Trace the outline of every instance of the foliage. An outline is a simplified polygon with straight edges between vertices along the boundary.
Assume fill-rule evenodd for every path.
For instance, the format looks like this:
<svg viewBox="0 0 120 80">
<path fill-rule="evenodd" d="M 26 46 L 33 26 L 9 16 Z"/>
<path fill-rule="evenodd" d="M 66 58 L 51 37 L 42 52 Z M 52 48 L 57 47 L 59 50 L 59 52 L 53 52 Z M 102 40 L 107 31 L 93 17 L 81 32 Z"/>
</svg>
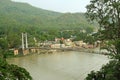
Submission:
<svg viewBox="0 0 120 80">
<path fill-rule="evenodd" d="M 6 39 L 2 38 L 0 38 L 0 49 L 4 49 L 2 50 L 8 49 L 8 44 Z"/>
<path fill-rule="evenodd" d="M 6 57 L 8 54 L 8 44 L 6 40 L 7 39 L 1 38 L 0 41 L 0 80 L 32 80 L 32 77 L 30 75 L 25 69 L 12 64 L 8 64 L 6 61 Z"/>
<path fill-rule="evenodd" d="M 8 64 L 6 61 L 6 59 L 7 55 L 11 55 L 9 54 L 8 53 L 8 44 L 6 39 L 4 38 L 0 38 L 0 80 L 32 80 L 32 78 L 28 72 L 23 68 L 16 66 L 18 65 Z"/>
<path fill-rule="evenodd" d="M 120 55 L 120 48 L 119 50 L 120 46 L 119 48 L 120 42 L 119 43 L 120 39 L 120 0 L 91 0 L 89 5 L 87 5 L 87 12 L 86 14 L 89 19 L 89 20 L 96 21 L 99 23 L 100 27 L 100 29 L 98 33 L 97 34 L 98 39 L 105 42 L 105 44 L 107 40 L 107 44 L 106 44 L 108 49 L 106 50 L 109 50 L 113 55 L 118 56 L 119 53 Z"/>
<path fill-rule="evenodd" d="M 109 62 L 109 63 L 102 67 L 100 71 L 95 72 L 93 71 L 89 74 L 88 75 L 86 79 L 87 80 L 119 80 L 120 78 L 120 0 L 91 0 L 89 5 L 87 5 L 87 12 L 86 14 L 89 19 L 89 20 L 96 21 L 99 23 L 100 29 L 95 35 L 98 39 L 98 40 L 102 41 L 104 49 L 107 49 L 111 54 L 110 53 L 111 57 L 115 60 Z"/>
<path fill-rule="evenodd" d="M 1 56 L 0 58 L 0 80 L 32 80 L 32 78 L 28 72 L 23 68 L 16 66 L 18 65 L 8 64 Z"/>
<path fill-rule="evenodd" d="M 120 78 L 120 61 L 116 61 L 114 60 L 112 61 L 111 61 L 107 64 L 103 66 L 100 70 L 100 71 L 95 72 L 93 71 L 90 72 L 92 73 L 88 74 L 88 77 L 86 77 L 86 80 L 119 80 Z"/>
<path fill-rule="evenodd" d="M 90 44 L 94 44 L 95 40 L 96 41 L 94 37 L 95 36 L 89 35 L 88 35 L 85 40 L 85 42 L 89 43 Z"/>
</svg>

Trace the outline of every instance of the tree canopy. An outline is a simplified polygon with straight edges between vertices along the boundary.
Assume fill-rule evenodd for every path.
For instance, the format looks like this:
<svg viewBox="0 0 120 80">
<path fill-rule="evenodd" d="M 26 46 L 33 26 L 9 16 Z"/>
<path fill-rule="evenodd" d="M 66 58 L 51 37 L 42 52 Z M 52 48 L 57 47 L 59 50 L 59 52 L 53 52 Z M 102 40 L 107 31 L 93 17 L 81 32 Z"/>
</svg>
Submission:
<svg viewBox="0 0 120 80">
<path fill-rule="evenodd" d="M 32 80 L 32 78 L 29 73 L 29 72 L 26 71 L 26 69 L 16 66 L 18 65 L 8 64 L 0 55 L 0 80 Z"/>
<path fill-rule="evenodd" d="M 103 30 L 102 33 L 104 34 L 105 32 L 108 33 L 104 35 L 108 35 L 104 37 L 106 38 L 104 39 L 113 39 L 120 38 L 120 1 L 118 0 L 91 0 L 91 2 L 90 0 L 91 4 L 87 6 L 87 15 L 90 19 L 91 20 L 96 20 L 99 24 L 102 30 Z"/>
<path fill-rule="evenodd" d="M 0 80 L 32 80 L 32 78 L 27 70 L 21 67 L 16 66 L 18 65 L 8 64 L 6 61 L 6 55 L 9 54 L 8 49 L 8 43 L 6 39 L 7 38 L 0 38 Z"/>
<path fill-rule="evenodd" d="M 120 69 L 119 71 L 120 65 L 120 61 L 118 61 L 112 60 L 114 61 L 111 61 L 105 65 L 100 69 L 101 70 L 96 72 L 92 71 L 91 71 L 90 75 L 89 73 L 88 76 L 86 78 L 86 80 L 119 80 L 120 78 Z"/>
<path fill-rule="evenodd" d="M 111 54 L 110 54 L 113 59 L 113 61 L 111 61 L 100 69 L 100 71 L 95 72 L 93 71 L 89 74 L 88 75 L 86 79 L 87 80 L 118 80 L 120 79 L 119 75 L 120 77 L 120 0 L 91 0 L 89 5 L 86 6 L 87 10 L 86 14 L 90 21 L 97 22 L 98 22 L 100 27 L 98 33 L 94 35 L 96 35 L 98 40 L 103 41 L 104 41 L 104 46 L 105 44 L 104 48 L 108 50 Z"/>
<path fill-rule="evenodd" d="M 120 54 L 118 46 L 119 46 L 120 36 L 120 0 L 91 0 L 89 5 L 86 6 L 87 10 L 86 14 L 89 19 L 89 20 L 96 21 L 99 23 L 100 28 L 98 33 L 98 37 L 102 42 L 103 40 L 108 41 L 108 45 L 109 43 L 109 42 L 114 46 L 114 50 L 112 46 L 111 48 L 110 45 L 109 45 L 109 49 L 107 49 L 113 52 L 111 53 L 115 54 L 113 55 Z"/>
</svg>

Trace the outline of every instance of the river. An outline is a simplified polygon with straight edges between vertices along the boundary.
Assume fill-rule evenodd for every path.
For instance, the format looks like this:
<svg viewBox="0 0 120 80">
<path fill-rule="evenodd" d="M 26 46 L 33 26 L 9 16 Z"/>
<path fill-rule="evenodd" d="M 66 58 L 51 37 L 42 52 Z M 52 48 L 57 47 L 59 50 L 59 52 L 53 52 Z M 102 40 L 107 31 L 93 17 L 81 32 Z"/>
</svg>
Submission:
<svg viewBox="0 0 120 80">
<path fill-rule="evenodd" d="M 99 70 L 102 65 L 107 63 L 110 60 L 107 58 L 108 57 L 103 55 L 97 54 L 87 53 L 81 52 L 69 51 L 67 52 L 56 52 L 52 54 L 35 54 L 22 57 L 13 58 L 7 59 L 8 63 L 13 64 L 15 64 L 19 66 L 23 67 L 27 69 L 27 71 L 29 71 L 34 80 L 84 80 L 84 79 L 91 70 Z"/>
</svg>

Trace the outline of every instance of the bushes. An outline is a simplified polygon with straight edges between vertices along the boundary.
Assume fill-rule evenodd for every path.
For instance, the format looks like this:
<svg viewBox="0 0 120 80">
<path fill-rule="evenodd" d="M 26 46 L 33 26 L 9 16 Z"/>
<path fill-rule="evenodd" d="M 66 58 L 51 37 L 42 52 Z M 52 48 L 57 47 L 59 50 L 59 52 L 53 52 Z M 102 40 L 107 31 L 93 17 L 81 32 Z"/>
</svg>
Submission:
<svg viewBox="0 0 120 80">
<path fill-rule="evenodd" d="M 3 60 L 5 59 L 0 58 L 0 80 L 32 80 L 32 78 L 28 72 L 23 68 L 16 66 L 18 65 L 9 64 L 5 61 Z"/>
<path fill-rule="evenodd" d="M 16 66 L 18 65 L 8 64 L 6 61 L 6 57 L 3 56 L 6 54 L 1 53 L 1 52 L 6 52 L 4 50 L 2 51 L 2 49 L 0 49 L 0 52 L 1 50 L 0 55 L 0 80 L 32 80 L 32 78 L 29 73 L 30 72 L 28 72 L 23 68 Z"/>
<path fill-rule="evenodd" d="M 90 75 L 89 73 L 85 80 L 119 80 L 120 78 L 120 61 L 114 60 L 113 60 L 111 61 L 107 64 L 103 66 L 100 70 L 101 71 L 93 72 L 95 71 L 91 71 Z"/>
</svg>

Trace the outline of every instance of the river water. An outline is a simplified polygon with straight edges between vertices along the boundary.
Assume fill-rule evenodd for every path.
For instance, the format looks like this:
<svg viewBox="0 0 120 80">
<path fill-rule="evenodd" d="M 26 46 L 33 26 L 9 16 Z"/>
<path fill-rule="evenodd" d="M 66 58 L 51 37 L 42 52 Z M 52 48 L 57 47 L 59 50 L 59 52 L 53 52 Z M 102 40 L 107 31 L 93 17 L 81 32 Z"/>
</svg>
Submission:
<svg viewBox="0 0 120 80">
<path fill-rule="evenodd" d="M 29 71 L 34 80 L 84 80 L 84 79 L 91 70 L 99 70 L 102 65 L 107 63 L 110 60 L 107 58 L 108 57 L 103 55 L 97 54 L 88 53 L 80 52 L 71 51 L 67 52 L 58 52 L 51 54 L 35 54 L 27 56 L 15 58 L 11 58 L 7 60 L 9 64 L 10 63 L 15 64 L 19 66 L 23 67 L 27 69 L 27 71 Z"/>
</svg>

